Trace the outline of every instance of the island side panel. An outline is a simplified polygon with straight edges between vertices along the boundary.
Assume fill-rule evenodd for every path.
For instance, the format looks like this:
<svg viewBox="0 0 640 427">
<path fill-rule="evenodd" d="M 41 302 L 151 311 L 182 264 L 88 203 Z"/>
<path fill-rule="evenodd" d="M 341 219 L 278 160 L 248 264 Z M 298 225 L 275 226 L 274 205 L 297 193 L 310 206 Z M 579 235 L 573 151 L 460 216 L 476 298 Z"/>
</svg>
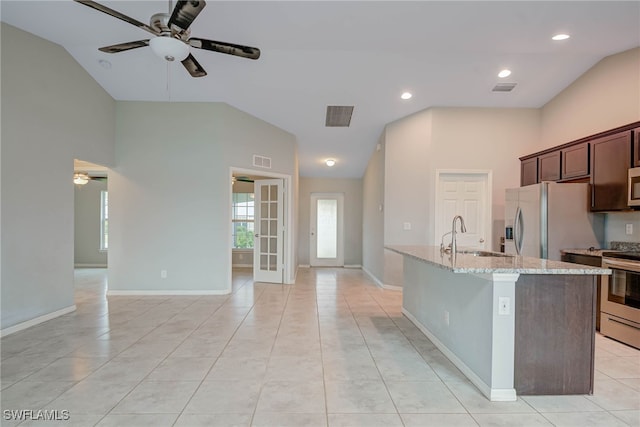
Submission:
<svg viewBox="0 0 640 427">
<path fill-rule="evenodd" d="M 403 311 L 408 312 L 420 325 L 421 329 L 426 329 L 473 372 L 486 386 L 487 390 L 491 388 L 492 374 L 492 327 L 493 317 L 492 310 L 493 300 L 492 282 L 472 275 L 455 273 L 428 264 L 405 255 L 404 262 Z M 446 324 L 445 311 L 449 312 L 449 325 Z M 513 388 L 510 384 L 505 388 Z"/>
<path fill-rule="evenodd" d="M 521 275 L 516 284 L 515 335 L 515 359 L 514 378 L 517 394 L 528 395 L 593 394 L 594 355 L 595 343 L 596 277 L 587 275 Z"/>
</svg>

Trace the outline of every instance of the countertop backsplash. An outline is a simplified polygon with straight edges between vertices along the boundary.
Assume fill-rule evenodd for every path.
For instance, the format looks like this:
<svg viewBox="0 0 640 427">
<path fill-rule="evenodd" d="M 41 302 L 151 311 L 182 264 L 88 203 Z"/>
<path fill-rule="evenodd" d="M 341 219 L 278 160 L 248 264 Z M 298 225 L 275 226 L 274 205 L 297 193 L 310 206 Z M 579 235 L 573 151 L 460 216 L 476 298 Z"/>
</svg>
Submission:
<svg viewBox="0 0 640 427">
<path fill-rule="evenodd" d="M 640 243 L 638 242 L 624 242 L 612 241 L 610 246 L 612 250 L 617 250 L 629 252 L 640 252 Z"/>
</svg>

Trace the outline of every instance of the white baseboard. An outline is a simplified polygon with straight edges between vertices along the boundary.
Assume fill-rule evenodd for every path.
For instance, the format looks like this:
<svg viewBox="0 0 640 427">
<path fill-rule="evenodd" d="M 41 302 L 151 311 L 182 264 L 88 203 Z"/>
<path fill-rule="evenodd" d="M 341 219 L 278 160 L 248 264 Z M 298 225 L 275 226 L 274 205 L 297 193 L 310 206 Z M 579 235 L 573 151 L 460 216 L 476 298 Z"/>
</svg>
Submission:
<svg viewBox="0 0 640 427">
<path fill-rule="evenodd" d="M 227 295 L 231 293 L 231 289 L 227 289 L 223 290 L 107 290 L 107 296 L 195 296 L 218 295 Z"/>
<path fill-rule="evenodd" d="M 28 328 L 47 321 L 72 312 L 76 310 L 76 306 L 75 304 L 64 308 L 29 320 L 0 330 L 0 337 L 2 337 L 24 330 Z"/>
<path fill-rule="evenodd" d="M 516 401 L 517 397 L 515 388 L 509 389 L 493 389 L 488 385 L 469 367 L 461 360 L 433 334 L 410 313 L 404 307 L 401 312 L 417 327 L 422 331 L 443 354 L 473 383 L 490 401 Z"/>
<path fill-rule="evenodd" d="M 385 284 L 381 281 L 375 276 L 366 268 L 365 267 L 361 267 L 361 268 L 377 286 L 383 289 L 397 291 L 401 291 L 404 289 L 400 286 L 392 285 Z"/>
<path fill-rule="evenodd" d="M 300 264 L 299 263 L 298 268 L 310 268 L 310 265 L 304 264 Z"/>
<path fill-rule="evenodd" d="M 107 268 L 108 266 L 107 264 L 95 263 L 76 263 L 75 265 L 74 263 L 74 268 Z"/>
<path fill-rule="evenodd" d="M 344 265 L 344 268 L 351 269 L 362 269 L 362 266 L 358 264 L 353 264 L 355 265 Z"/>
</svg>

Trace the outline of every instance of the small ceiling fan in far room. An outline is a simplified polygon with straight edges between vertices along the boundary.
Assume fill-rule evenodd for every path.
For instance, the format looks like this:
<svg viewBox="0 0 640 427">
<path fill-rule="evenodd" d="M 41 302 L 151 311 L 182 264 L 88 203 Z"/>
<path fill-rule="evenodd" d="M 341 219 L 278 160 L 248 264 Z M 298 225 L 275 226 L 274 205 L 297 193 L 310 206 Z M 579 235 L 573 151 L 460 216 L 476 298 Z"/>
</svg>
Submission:
<svg viewBox="0 0 640 427">
<path fill-rule="evenodd" d="M 191 37 L 189 27 L 206 5 L 206 1 L 177 1 L 171 15 L 167 13 L 156 13 L 150 19 L 150 26 L 94 1 L 80 0 L 73 0 L 82 4 L 136 26 L 154 35 L 154 38 L 123 43 L 99 48 L 100 51 L 108 53 L 116 53 L 147 46 L 151 47 L 154 53 L 168 61 L 180 61 L 191 75 L 193 77 L 202 77 L 208 75 L 190 52 L 191 47 L 257 60 L 261 56 L 258 48 L 199 38 Z"/>
<path fill-rule="evenodd" d="M 101 181 L 106 181 L 108 177 L 104 176 L 92 176 L 90 175 L 86 172 L 75 172 L 73 178 L 73 180 L 74 184 L 79 185 L 83 185 L 87 184 L 90 180 Z"/>
</svg>

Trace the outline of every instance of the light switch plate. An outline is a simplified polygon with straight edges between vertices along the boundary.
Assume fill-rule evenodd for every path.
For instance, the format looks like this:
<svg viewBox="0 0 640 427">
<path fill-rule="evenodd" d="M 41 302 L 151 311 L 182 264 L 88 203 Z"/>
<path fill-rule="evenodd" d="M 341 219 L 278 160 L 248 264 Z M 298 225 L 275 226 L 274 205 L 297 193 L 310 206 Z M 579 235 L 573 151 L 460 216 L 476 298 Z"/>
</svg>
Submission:
<svg viewBox="0 0 640 427">
<path fill-rule="evenodd" d="M 627 224 L 626 225 L 625 231 L 627 235 L 632 235 L 633 233 L 633 224 L 631 223 Z"/>
<path fill-rule="evenodd" d="M 499 307 L 498 314 L 501 315 L 509 315 L 510 313 L 510 298 L 508 297 L 499 297 Z"/>
<path fill-rule="evenodd" d="M 409 222 L 404 222 L 403 227 L 404 230 L 411 230 L 411 223 Z"/>
</svg>

